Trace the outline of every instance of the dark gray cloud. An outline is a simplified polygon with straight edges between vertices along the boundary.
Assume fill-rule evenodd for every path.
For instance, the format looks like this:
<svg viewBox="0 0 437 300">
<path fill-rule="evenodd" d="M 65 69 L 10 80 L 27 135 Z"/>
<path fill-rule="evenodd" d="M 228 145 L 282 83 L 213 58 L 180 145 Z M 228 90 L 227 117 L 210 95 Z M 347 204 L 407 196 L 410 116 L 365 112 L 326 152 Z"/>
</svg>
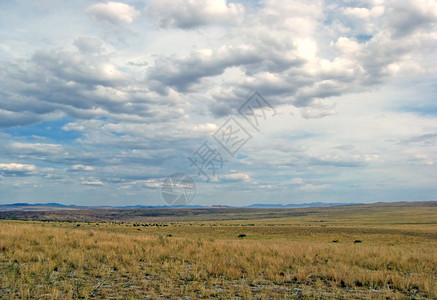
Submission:
<svg viewBox="0 0 437 300">
<path fill-rule="evenodd" d="M 97 40 L 79 39 L 74 42 L 82 52 L 52 51 L 37 51 L 29 61 L 1 62 L 1 76 L 6 79 L 0 83 L 2 99 L 0 103 L 1 126 L 5 127 L 19 125 L 31 124 L 55 116 L 67 115 L 81 119 L 89 119 L 97 117 L 105 117 L 134 122 L 143 122 L 147 120 L 163 121 L 180 118 L 183 114 L 182 104 L 176 95 L 161 96 L 151 93 L 144 84 L 138 81 L 130 74 L 121 70 L 117 65 L 113 63 L 108 55 L 102 53 L 102 43 Z"/>
<path fill-rule="evenodd" d="M 147 79 L 154 82 L 159 87 L 171 87 L 179 91 L 184 92 L 193 85 L 200 82 L 201 79 L 214 76 L 221 75 L 227 68 L 235 66 L 242 66 L 258 62 L 262 59 L 257 52 L 245 47 L 231 47 L 225 46 L 213 51 L 208 50 L 192 52 L 189 56 L 180 58 L 176 57 L 161 57 L 155 61 L 155 66 L 149 69 Z"/>
<path fill-rule="evenodd" d="M 437 7 L 430 2 L 422 1 L 415 1 L 410 0 L 406 1 L 392 1 L 386 11 L 386 16 L 389 29 L 395 39 L 401 39 L 419 31 L 435 30 L 437 19 Z"/>
</svg>

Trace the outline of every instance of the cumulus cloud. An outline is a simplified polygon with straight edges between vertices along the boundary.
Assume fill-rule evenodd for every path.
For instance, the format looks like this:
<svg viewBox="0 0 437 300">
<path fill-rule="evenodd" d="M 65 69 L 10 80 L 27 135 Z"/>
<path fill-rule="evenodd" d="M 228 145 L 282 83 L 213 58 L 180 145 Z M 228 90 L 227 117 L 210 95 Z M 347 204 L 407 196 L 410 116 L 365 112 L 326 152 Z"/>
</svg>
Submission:
<svg viewBox="0 0 437 300">
<path fill-rule="evenodd" d="M 228 68 L 234 66 L 239 66 L 256 62 L 260 60 L 259 54 L 251 48 L 242 45 L 237 47 L 231 46 L 223 46 L 216 50 L 204 49 L 195 51 L 184 57 L 161 57 L 155 62 L 155 66 L 148 71 L 148 80 L 152 81 L 158 90 L 162 90 L 166 87 L 171 87 L 180 91 L 187 91 L 188 88 L 197 83 L 203 78 L 215 76 L 222 74 Z"/>
<path fill-rule="evenodd" d="M 105 3 L 98 3 L 93 5 L 89 7 L 86 11 L 93 19 L 97 23 L 104 25 L 116 25 L 124 23 L 128 24 L 133 22 L 140 14 L 140 12 L 130 5 L 120 2 L 109 2 Z"/>
<path fill-rule="evenodd" d="M 290 182 L 292 186 L 293 186 L 299 190 L 302 191 L 307 192 L 311 192 L 323 190 L 324 190 L 330 187 L 329 186 L 328 184 L 318 184 L 306 183 L 304 179 L 300 178 L 293 178 Z"/>
<path fill-rule="evenodd" d="M 207 124 L 202 124 L 196 125 L 193 127 L 193 131 L 198 132 L 206 132 L 211 134 L 212 133 L 216 132 L 216 131 L 218 128 L 216 124 L 210 123 L 205 123 Z"/>
<path fill-rule="evenodd" d="M 370 9 L 363 7 L 350 7 L 344 8 L 344 14 L 350 16 L 362 19 L 366 19 L 367 20 L 371 18 L 381 17 L 384 14 L 385 8 L 384 6 L 377 5 L 379 6 L 375 6 Z"/>
<path fill-rule="evenodd" d="M 393 9 L 397 9 L 395 4 L 390 4 L 390 10 L 379 4 L 368 7 L 355 7 L 337 8 L 337 12 L 359 20 L 351 24 L 345 23 L 344 26 L 352 25 L 351 31 L 338 32 L 327 36 L 332 39 L 326 44 L 319 32 L 332 32 L 330 23 L 323 19 L 323 5 L 318 2 L 310 3 L 296 2 L 284 4 L 276 1 L 267 1 L 257 12 L 256 18 L 249 19 L 241 28 L 237 25 L 230 31 L 238 38 L 235 43 L 216 48 L 192 51 L 186 55 L 160 56 L 149 70 L 147 78 L 155 91 L 165 94 L 171 88 L 183 93 L 195 93 L 201 86 L 211 86 L 213 78 L 224 81 L 216 93 L 212 93 L 213 101 L 209 106 L 211 113 L 216 116 L 223 116 L 235 110 L 236 99 L 249 94 L 254 90 L 258 90 L 275 104 L 288 103 L 303 107 L 310 106 L 315 99 L 321 100 L 365 89 L 370 86 L 381 84 L 403 72 L 408 72 L 409 55 L 436 43 L 436 38 L 426 22 L 417 22 L 417 29 L 423 31 L 420 35 L 400 43 L 392 36 L 393 28 L 397 27 Z M 303 110 L 303 116 L 307 118 L 328 116 L 336 113 L 332 110 L 315 111 Z M 228 81 L 227 75 L 231 69 L 244 75 Z M 416 4 L 423 13 L 422 6 L 432 8 L 430 3 L 424 4 Z M 370 36 L 366 28 L 370 25 L 375 25 Z M 366 36 L 365 41 L 361 40 L 361 36 Z M 423 65 L 417 68 L 427 68 Z"/>
<path fill-rule="evenodd" d="M 219 181 L 224 182 L 247 182 L 251 181 L 251 177 L 247 174 L 243 173 L 230 173 L 232 174 L 228 174 L 219 176 Z"/>
<path fill-rule="evenodd" d="M 384 10 L 380 6 L 336 8 L 347 15 L 366 14 L 359 19 L 381 19 L 383 11 L 387 20 L 381 23 L 381 30 L 364 43 L 357 39 L 354 32 L 333 35 L 331 42 L 324 45 L 318 34 L 320 30 L 329 30 L 323 22 L 323 5 L 317 1 L 313 3 L 295 2 L 284 5 L 276 1 L 267 1 L 255 13 L 257 17 L 246 20 L 244 26 L 235 25 L 229 29 L 230 37 L 228 43 L 217 47 L 199 49 L 183 54 L 157 56 L 151 66 L 147 68 L 145 81 L 135 78 L 126 66 L 121 65 L 108 54 L 102 41 L 92 37 L 78 37 L 73 43 L 79 51 L 37 51 L 27 64 L 10 63 L 2 68 L 4 77 L 15 81 L 5 83 L 6 98 L 21 97 L 16 101 L 1 104 L 0 113 L 3 126 L 34 123 L 53 115 L 65 114 L 78 118 L 108 117 L 139 122 L 145 117 L 153 117 L 163 120 L 174 117 L 178 118 L 186 116 L 181 106 L 169 108 L 168 104 L 183 94 L 208 91 L 206 106 L 214 116 L 222 116 L 233 112 L 241 99 L 258 90 L 274 104 L 290 103 L 303 108 L 302 117 L 309 118 L 330 116 L 336 113 L 331 109 L 313 109 L 313 102 L 345 94 L 382 83 L 410 68 L 421 69 L 420 65 L 412 65 L 409 58 L 414 52 L 424 47 L 431 47 L 435 41 L 428 24 L 433 18 L 433 5 L 427 2 L 416 4 L 409 1 L 408 5 L 418 7 L 410 10 L 425 21 L 415 22 L 411 33 L 422 31 L 420 35 L 400 43 L 392 39 L 391 32 L 397 27 L 396 11 L 403 8 L 397 4 L 390 5 L 390 9 Z M 128 23 L 133 21 L 137 15 L 134 8 L 126 4 L 111 2 L 94 4 L 87 12 L 114 23 Z M 161 1 L 151 1 L 147 9 L 162 7 L 195 6 L 201 11 L 225 11 L 231 7 L 233 3 L 204 1 L 196 2 L 182 1 L 173 6 L 166 5 Z M 241 74 L 233 78 L 227 75 L 233 73 Z M 322 49 L 332 51 L 328 56 Z"/>
<path fill-rule="evenodd" d="M 134 6 L 120 2 L 110 2 L 105 3 L 98 3 L 88 7 L 85 11 L 101 32 L 102 38 L 110 44 L 128 46 L 127 39 L 131 36 L 135 36 L 135 32 L 130 28 L 134 22 L 141 14 Z M 76 44 L 83 49 L 90 46 L 90 41 L 81 41 Z M 89 45 L 85 45 L 86 42 Z"/>
<path fill-rule="evenodd" d="M 227 0 L 151 0 L 146 8 L 146 12 L 157 19 L 158 25 L 165 28 L 172 27 L 176 27 L 186 29 L 212 24 L 216 24 L 240 21 L 244 14 L 244 6 L 239 3 L 227 3 Z"/>
<path fill-rule="evenodd" d="M 97 186 L 101 186 L 105 184 L 101 181 L 97 179 L 87 179 L 85 181 L 84 179 L 81 183 L 82 185 Z"/>
<path fill-rule="evenodd" d="M 140 183 L 148 188 L 156 189 L 161 188 L 162 188 L 163 182 L 162 178 L 153 178 L 143 181 L 137 181 L 136 184 Z"/>
<path fill-rule="evenodd" d="M 237 43 L 214 49 L 194 51 L 185 56 L 161 56 L 154 67 L 150 69 L 148 77 L 157 91 L 165 92 L 167 86 L 182 92 L 193 92 L 198 88 L 199 83 L 208 84 L 207 78 L 221 78 L 228 86 L 222 85 L 219 92 L 213 95 L 215 102 L 209 105 L 212 113 L 217 116 L 225 115 L 233 111 L 234 99 L 248 94 L 255 89 L 270 97 L 274 103 L 289 101 L 298 106 L 309 106 L 315 98 L 324 99 L 345 94 L 383 83 L 403 72 L 409 72 L 408 62 L 410 55 L 437 42 L 429 26 L 433 16 L 433 6 L 430 2 L 412 3 L 407 4 L 418 6 L 404 12 L 412 15 L 410 19 L 421 19 L 413 24 L 410 33 L 423 31 L 418 35 L 400 44 L 392 34 L 397 27 L 396 11 L 403 8 L 393 2 L 387 8 L 379 4 L 368 7 L 355 7 L 337 8 L 337 13 L 342 12 L 355 20 L 352 24 L 344 23 L 353 27 L 350 32 L 344 31 L 333 35 L 329 45 L 324 45 L 319 31 L 330 32 L 331 23 L 323 24 L 323 6 L 318 2 L 310 3 L 296 2 L 285 5 L 276 1 L 267 1 L 255 18 L 251 19 L 252 24 L 243 28 L 235 27 L 231 32 L 239 34 Z M 240 79 L 226 81 L 225 71 L 230 68 L 239 69 L 244 76 Z M 332 110 L 326 110 L 318 115 L 326 116 L 335 114 Z M 222 95 L 228 91 L 233 91 L 227 97 L 227 104 Z M 310 113 L 304 112 L 304 116 L 312 117 Z M 401 22 L 402 26 L 407 26 L 409 22 Z M 370 25 L 378 26 L 369 31 Z M 366 36 L 365 41 L 361 40 L 361 36 Z M 426 9 L 431 11 L 424 16 Z M 424 64 L 418 68 L 427 68 Z M 328 56 L 326 50 L 331 52 Z"/>
<path fill-rule="evenodd" d="M 70 169 L 73 171 L 93 171 L 95 168 L 94 167 L 80 164 L 75 164 L 77 165 L 72 165 Z"/>
<path fill-rule="evenodd" d="M 0 83 L 2 88 L 5 100 L 0 103 L 0 126 L 24 125 L 38 122 L 42 120 L 53 119 L 68 115 L 76 118 L 87 119 L 98 117 L 106 117 L 137 122 L 141 122 L 146 119 L 165 120 L 183 117 L 183 104 L 177 94 L 173 93 L 163 96 L 157 95 L 150 91 L 103 52 L 103 43 L 95 39 L 79 39 L 74 42 L 80 51 L 38 51 L 25 63 L 18 61 L 7 63 L 0 63 L 5 80 Z M 171 103 L 172 107 L 167 106 Z"/>
<path fill-rule="evenodd" d="M 65 88 L 72 87 L 76 84 L 92 85 L 97 86 L 113 86 L 121 84 L 133 79 L 130 75 L 120 70 L 104 56 L 97 57 L 93 56 L 90 57 L 73 52 L 57 52 L 37 51 L 32 58 L 32 62 L 38 69 L 39 74 L 33 74 L 35 75 L 51 77 L 58 78 L 66 82 Z"/>
<path fill-rule="evenodd" d="M 29 164 L 13 163 L 0 163 L 0 174 L 7 176 L 22 175 L 28 175 L 34 173 L 37 169 L 38 168 L 34 165 Z"/>
</svg>

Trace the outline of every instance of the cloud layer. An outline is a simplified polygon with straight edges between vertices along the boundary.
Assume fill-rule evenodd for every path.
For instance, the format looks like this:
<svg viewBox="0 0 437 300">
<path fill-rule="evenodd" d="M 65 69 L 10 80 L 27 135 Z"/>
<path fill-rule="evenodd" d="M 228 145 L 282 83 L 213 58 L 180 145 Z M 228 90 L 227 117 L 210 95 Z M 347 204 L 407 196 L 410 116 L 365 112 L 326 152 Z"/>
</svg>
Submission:
<svg viewBox="0 0 437 300">
<path fill-rule="evenodd" d="M 0 29 L 0 52 L 0 190 L 7 202 L 22 200 L 49 202 L 50 191 L 66 204 L 93 201 L 97 204 L 161 204 L 159 185 L 167 175 L 179 172 L 191 174 L 198 185 L 197 204 L 249 204 L 254 202 L 357 201 L 428 200 L 437 198 L 437 191 L 430 179 L 436 176 L 436 116 L 435 91 L 437 31 L 437 4 L 433 1 L 285 1 L 269 0 L 257 2 L 207 1 L 165 1 L 152 0 L 144 2 L 35 2 L 32 7 L 17 2 L 0 4 Z M 232 114 L 253 137 L 234 157 L 227 156 L 213 135 Z M 238 113 L 238 109 L 257 90 L 278 112 L 274 118 L 264 118 L 259 131 L 254 130 Z M 224 156 L 224 162 L 208 184 L 188 159 L 206 141 Z M 256 112 L 261 118 L 264 114 L 261 108 Z"/>
</svg>

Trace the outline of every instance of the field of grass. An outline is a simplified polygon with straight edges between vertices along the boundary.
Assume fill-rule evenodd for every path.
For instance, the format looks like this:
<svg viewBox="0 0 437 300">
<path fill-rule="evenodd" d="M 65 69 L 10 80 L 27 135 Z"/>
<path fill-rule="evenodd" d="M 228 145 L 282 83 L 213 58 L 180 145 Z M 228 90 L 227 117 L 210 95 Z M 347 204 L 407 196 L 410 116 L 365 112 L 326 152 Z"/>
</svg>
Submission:
<svg viewBox="0 0 437 300">
<path fill-rule="evenodd" d="M 417 298 L 437 298 L 437 202 L 422 203 L 402 203 L 320 208 L 260 210 L 223 208 L 217 209 L 193 209 L 161 210 L 162 214 L 146 210 L 77 212 L 60 212 L 0 215 L 3 218 L 27 220 L 0 220 L 0 298 L 78 299 L 103 298 L 131 299 L 146 298 L 194 299 L 199 298 L 270 299 L 285 298 Z M 107 222 L 103 222 L 105 214 L 111 214 Z"/>
</svg>

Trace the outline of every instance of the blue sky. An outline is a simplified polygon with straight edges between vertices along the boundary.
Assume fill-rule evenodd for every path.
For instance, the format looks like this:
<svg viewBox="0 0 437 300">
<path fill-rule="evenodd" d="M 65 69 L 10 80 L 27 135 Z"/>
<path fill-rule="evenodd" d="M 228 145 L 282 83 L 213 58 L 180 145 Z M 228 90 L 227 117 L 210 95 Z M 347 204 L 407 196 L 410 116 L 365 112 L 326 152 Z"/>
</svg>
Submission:
<svg viewBox="0 0 437 300">
<path fill-rule="evenodd" d="M 0 203 L 27 202 L 53 202 L 82 205 L 163 205 L 161 186 L 166 177 L 174 173 L 186 173 L 195 179 L 197 191 L 191 205 L 247 205 L 255 203 L 358 202 L 437 200 L 437 85 L 437 3 L 433 1 L 364 0 L 360 1 L 284 1 L 160 0 L 119 2 L 42 0 L 38 1 L 1 1 L 0 7 Z M 264 99 L 243 112 L 257 114 L 259 123 L 255 128 L 239 113 L 239 109 L 257 91 Z M 199 154 L 205 142 L 212 154 L 202 165 Z M 233 147 L 230 155 L 222 146 Z"/>
</svg>

